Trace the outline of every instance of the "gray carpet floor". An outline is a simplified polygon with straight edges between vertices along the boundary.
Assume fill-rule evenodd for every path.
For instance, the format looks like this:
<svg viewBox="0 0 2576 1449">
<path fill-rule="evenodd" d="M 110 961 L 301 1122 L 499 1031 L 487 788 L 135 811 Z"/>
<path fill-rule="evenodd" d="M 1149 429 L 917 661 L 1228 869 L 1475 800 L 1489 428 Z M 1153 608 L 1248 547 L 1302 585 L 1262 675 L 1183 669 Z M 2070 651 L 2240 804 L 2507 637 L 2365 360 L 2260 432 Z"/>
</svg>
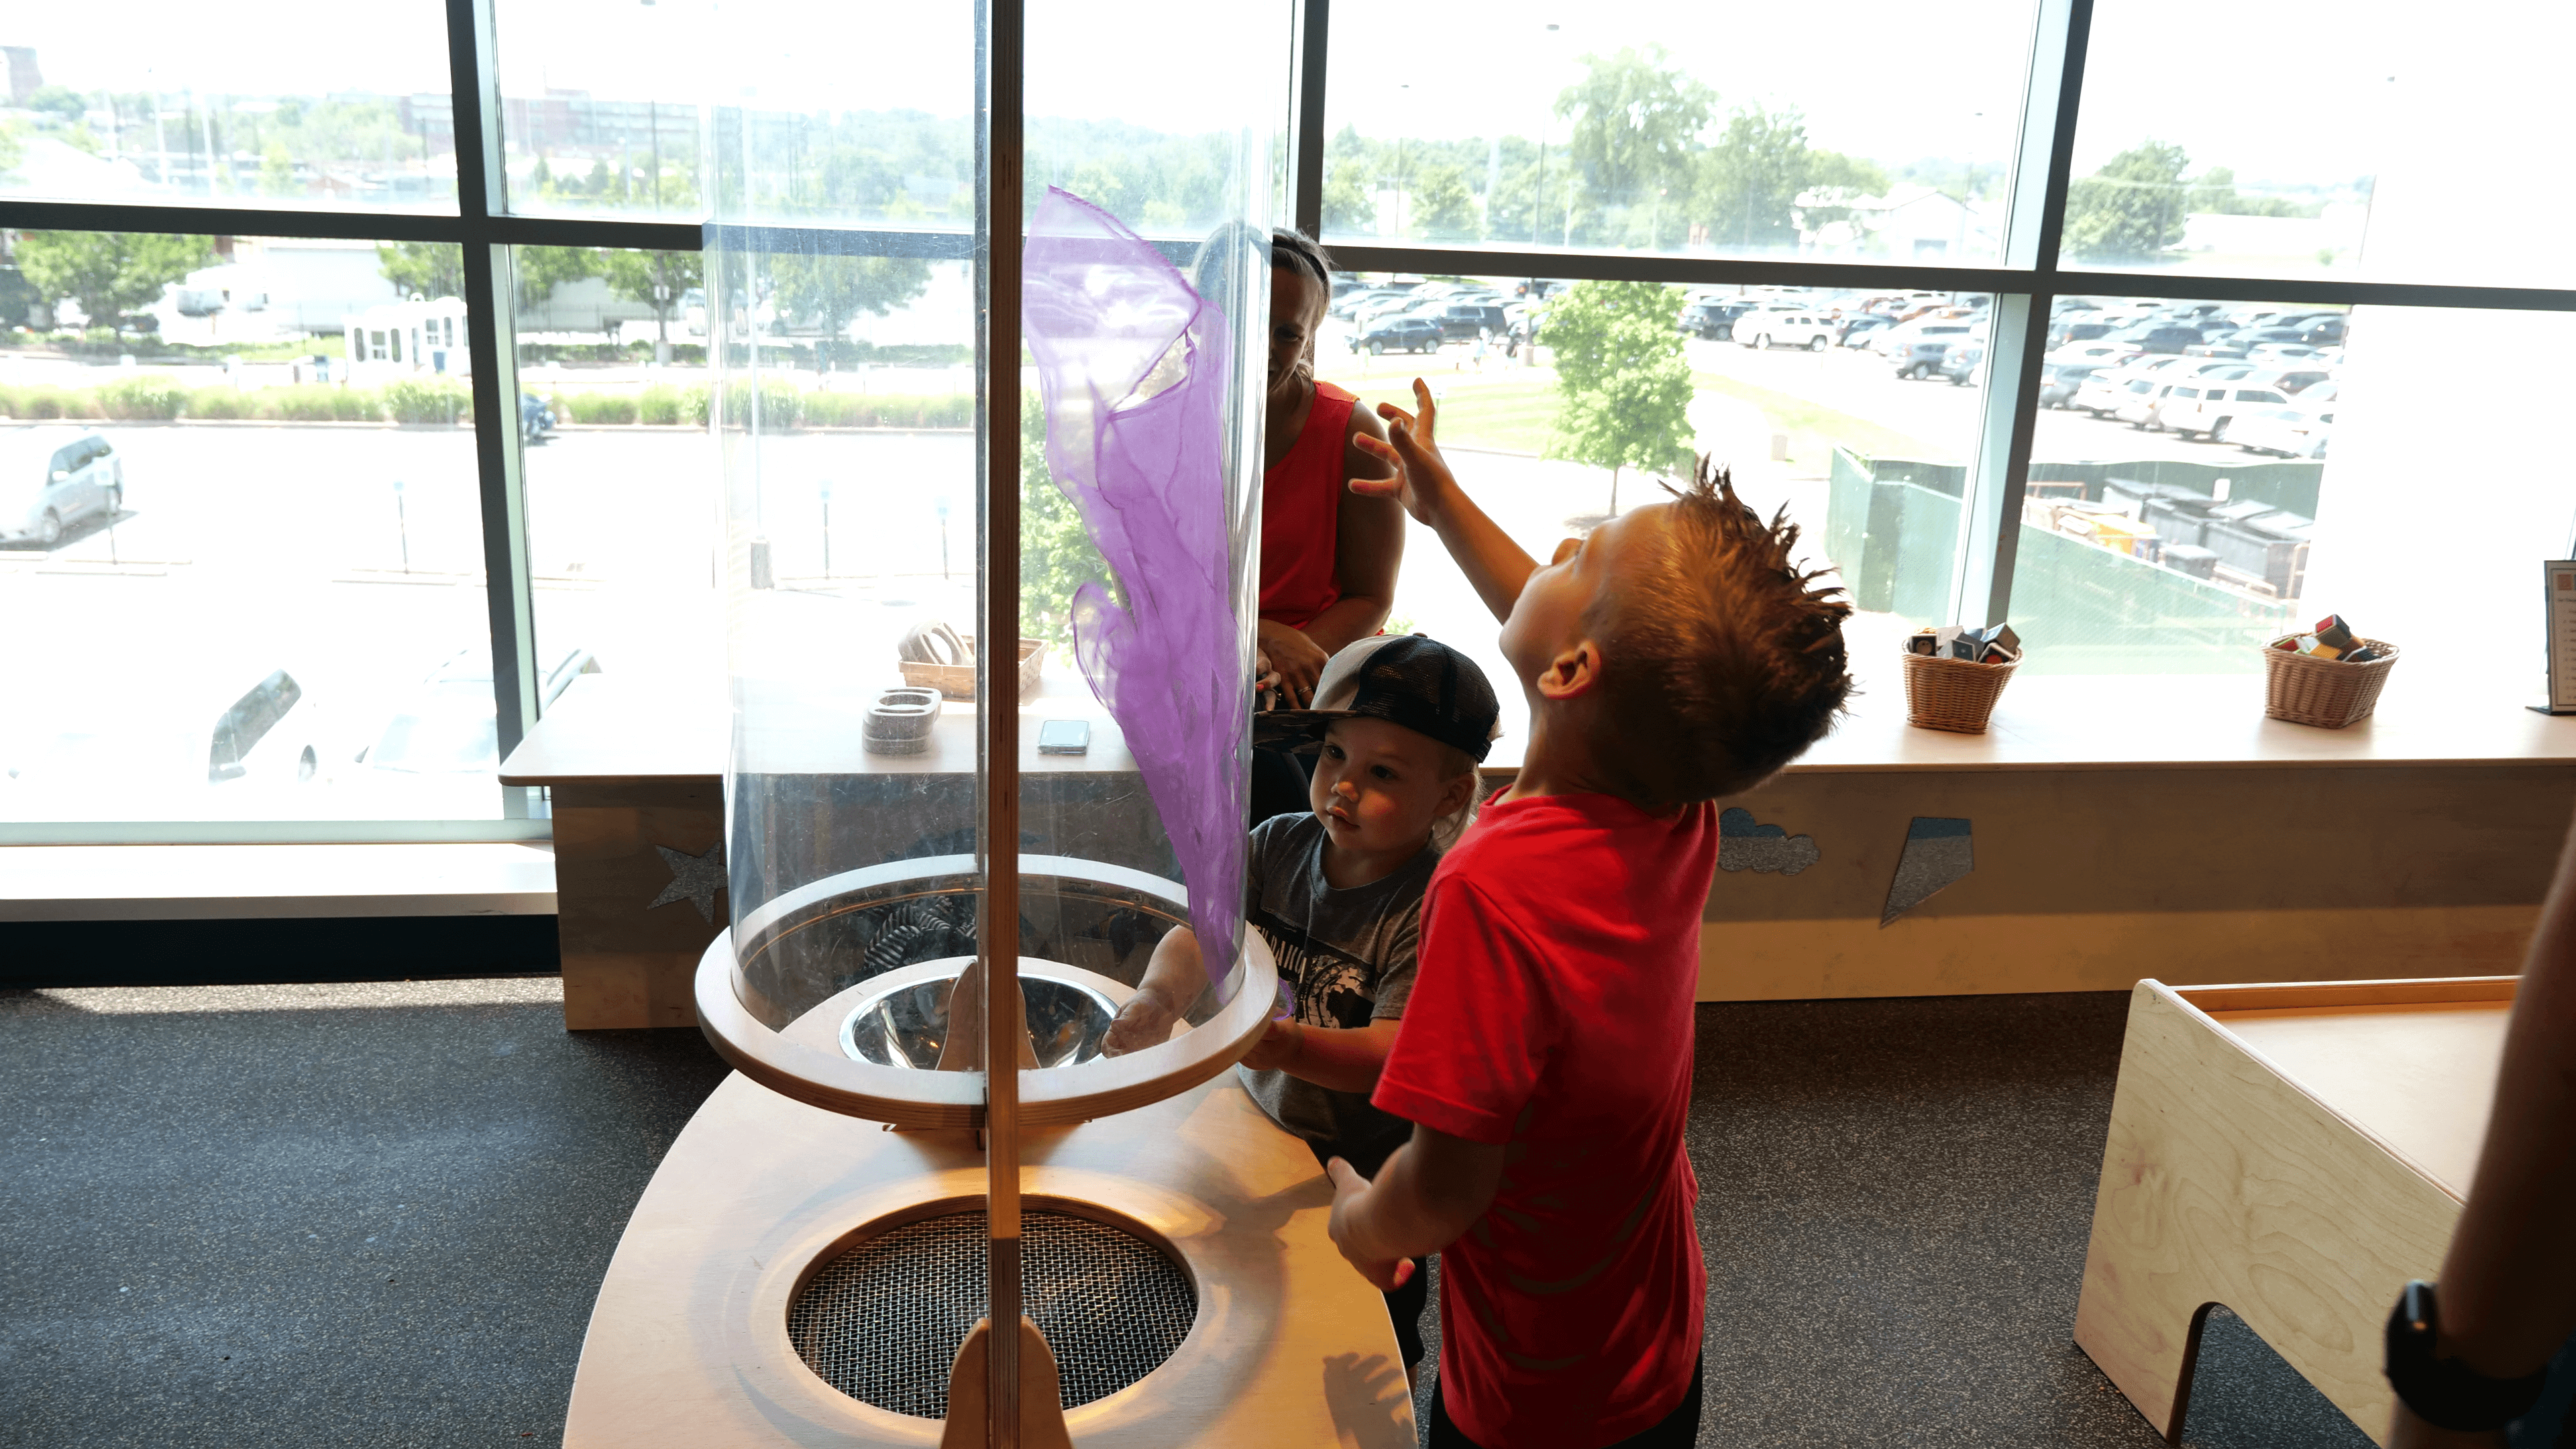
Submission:
<svg viewBox="0 0 2576 1449">
<path fill-rule="evenodd" d="M 593 1294 L 628 1214 L 663 1151 L 725 1069 L 691 1032 L 564 1034 L 552 979 L 0 993 L 0 1446 L 466 1445 L 556 1442 Z M 1704 1445 L 2151 1446 L 2159 1439 L 2068 1340 L 2116 1064 L 2125 997 L 2089 995 L 1703 1006 L 1692 1141 L 1711 1277 Z M 2363 1449 L 2366 1439 L 2234 1319 L 2212 1316 L 2185 1440 L 2202 1449 Z"/>
</svg>

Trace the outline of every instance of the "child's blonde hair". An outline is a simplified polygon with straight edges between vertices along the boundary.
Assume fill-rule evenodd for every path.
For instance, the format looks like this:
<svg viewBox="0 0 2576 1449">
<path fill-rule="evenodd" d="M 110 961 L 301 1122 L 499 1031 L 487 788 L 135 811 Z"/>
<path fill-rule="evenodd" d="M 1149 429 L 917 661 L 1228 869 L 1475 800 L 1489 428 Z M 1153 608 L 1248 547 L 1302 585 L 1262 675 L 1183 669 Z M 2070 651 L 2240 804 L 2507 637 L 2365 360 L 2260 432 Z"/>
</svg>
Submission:
<svg viewBox="0 0 2576 1449">
<path fill-rule="evenodd" d="M 1469 789 L 1465 803 L 1456 810 L 1436 818 L 1431 825 L 1430 839 L 1435 848 L 1444 852 L 1456 844 L 1473 822 L 1478 812 L 1481 785 L 1480 764 L 1470 753 L 1445 743 L 1441 748 L 1441 782 L 1445 785 L 1462 777 L 1476 778 L 1477 783 Z"/>
</svg>

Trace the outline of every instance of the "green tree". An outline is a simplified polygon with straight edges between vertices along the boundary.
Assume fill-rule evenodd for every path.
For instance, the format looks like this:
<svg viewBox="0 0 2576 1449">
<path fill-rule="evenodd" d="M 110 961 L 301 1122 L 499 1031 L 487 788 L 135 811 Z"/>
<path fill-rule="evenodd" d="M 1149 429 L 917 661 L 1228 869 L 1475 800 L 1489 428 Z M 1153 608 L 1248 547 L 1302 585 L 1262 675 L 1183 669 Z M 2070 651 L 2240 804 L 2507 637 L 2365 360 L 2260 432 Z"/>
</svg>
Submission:
<svg viewBox="0 0 2576 1449">
<path fill-rule="evenodd" d="M 2282 196 L 2248 196 L 2236 190 L 2234 174 L 2230 168 L 2212 167 L 2193 180 L 2187 202 L 2187 212 L 2278 217 L 2312 217 L 2320 214 L 2321 206 L 2306 205 Z"/>
<path fill-rule="evenodd" d="M 702 285 L 702 252 L 634 251 L 621 249 L 607 253 L 604 272 L 613 293 L 652 308 L 657 322 L 656 363 L 669 362 L 668 321 L 685 290 Z"/>
<path fill-rule="evenodd" d="M 783 319 L 793 319 L 817 327 L 827 344 L 838 344 L 860 315 L 883 315 L 923 294 L 930 276 L 929 262 L 921 258 L 784 254 L 769 257 L 770 299 Z M 827 369 L 833 347 L 823 349 Z"/>
<path fill-rule="evenodd" d="M 1053 481 L 1045 456 L 1046 432 L 1040 400 L 1033 390 L 1023 394 L 1021 439 L 1022 457 L 1021 506 L 1021 628 L 1025 637 L 1045 639 L 1061 650 L 1071 646 L 1070 612 L 1073 595 L 1085 582 L 1110 580 L 1108 567 L 1083 525 L 1076 508 Z"/>
<path fill-rule="evenodd" d="M 452 243 L 420 242 L 379 243 L 380 274 L 406 296 L 416 294 L 429 299 L 461 296 L 464 288 L 461 247 Z"/>
<path fill-rule="evenodd" d="M 1537 244 L 1591 237 L 1599 214 L 1576 195 L 1568 159 L 1558 152 L 1506 173 L 1487 205 L 1489 236 L 1501 241 Z M 1569 202 L 1574 213 L 1569 220 Z"/>
<path fill-rule="evenodd" d="M 1627 46 L 1608 58 L 1585 55 L 1586 79 L 1562 92 L 1554 105 L 1556 114 L 1573 122 L 1568 147 L 1583 181 L 1597 203 L 1608 205 L 1649 205 L 1661 191 L 1685 185 L 1699 134 L 1708 126 L 1716 94 L 1669 63 L 1669 53 L 1657 43 L 1642 51 Z"/>
<path fill-rule="evenodd" d="M 1619 472 L 1629 466 L 1673 473 L 1689 467 L 1695 439 L 1686 414 L 1694 391 L 1678 325 L 1682 293 L 1653 282 L 1580 281 L 1549 305 L 1538 341 L 1554 350 L 1560 404 L 1548 455 L 1612 470 L 1611 512 L 1616 512 Z"/>
<path fill-rule="evenodd" d="M 1419 237 L 1437 240 L 1475 239 L 1479 221 L 1472 196 L 1462 169 L 1444 163 L 1423 168 L 1414 185 L 1410 208 L 1411 229 Z"/>
<path fill-rule="evenodd" d="M 9 178 L 23 158 L 23 147 L 19 138 L 20 126 L 16 121 L 0 121 L 0 178 Z"/>
<path fill-rule="evenodd" d="M 87 102 L 80 93 L 62 85 L 43 85 L 33 92 L 26 103 L 27 108 L 41 114 L 51 114 L 63 122 L 76 122 L 83 118 L 87 110 Z"/>
<path fill-rule="evenodd" d="M 24 278 L 50 303 L 73 298 L 93 325 L 124 329 L 127 315 L 157 302 L 165 288 L 205 263 L 212 254 L 211 238 L 199 235 L 33 231 L 22 234 L 16 252 Z"/>
<path fill-rule="evenodd" d="M 259 186 L 261 194 L 272 197 L 288 197 L 301 194 L 303 187 L 296 176 L 291 158 L 282 144 L 271 140 L 265 148 L 260 171 Z"/>
<path fill-rule="evenodd" d="M 2181 239 L 2185 197 L 2183 175 L 2189 163 L 2183 147 L 2149 141 L 2115 156 L 2093 175 L 2073 182 L 2069 190 L 2062 242 L 2068 254 L 2081 259 L 2130 262 L 2150 260 Z"/>
<path fill-rule="evenodd" d="M 1735 111 L 1716 145 L 1697 159 L 1696 201 L 1714 242 L 1739 248 L 1794 247 L 1799 239 L 1795 207 L 1815 168 L 1815 154 L 1807 146 L 1803 115 L 1794 107 L 1770 112 L 1755 104 Z"/>
<path fill-rule="evenodd" d="M 557 288 L 568 283 L 601 274 L 604 263 L 600 249 L 584 247 L 527 246 L 516 249 L 514 268 L 521 307 L 532 308 L 545 302 Z"/>
<path fill-rule="evenodd" d="M 1328 170 L 1322 202 L 1322 224 L 1328 233 L 1371 235 L 1376 228 L 1376 206 L 1369 187 L 1366 167 L 1355 159 L 1342 159 L 1334 162 Z"/>
</svg>

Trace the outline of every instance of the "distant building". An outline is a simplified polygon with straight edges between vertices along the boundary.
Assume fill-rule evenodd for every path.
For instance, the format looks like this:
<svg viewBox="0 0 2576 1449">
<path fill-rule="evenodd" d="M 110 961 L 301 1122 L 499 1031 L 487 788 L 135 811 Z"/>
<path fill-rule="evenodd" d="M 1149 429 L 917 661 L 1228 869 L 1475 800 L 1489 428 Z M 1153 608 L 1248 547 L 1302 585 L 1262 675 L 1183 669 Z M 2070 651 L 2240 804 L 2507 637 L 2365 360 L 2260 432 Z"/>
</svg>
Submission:
<svg viewBox="0 0 2576 1449">
<path fill-rule="evenodd" d="M 10 105 L 14 107 L 26 107 L 43 82 L 36 52 L 32 47 L 0 46 L 0 57 L 5 57 L 8 73 Z"/>
<path fill-rule="evenodd" d="M 1884 196 L 1847 197 L 1814 191 L 1798 196 L 1794 214 L 1800 230 L 1802 254 L 1828 258 L 1860 258 L 1957 266 L 1993 257 L 2000 241 L 1996 216 L 1984 203 L 1962 201 L 1934 188 L 1901 185 Z"/>
<path fill-rule="evenodd" d="M 413 375 L 470 375 L 470 350 L 467 340 L 466 305 L 461 299 L 449 297 L 430 300 L 406 300 L 367 308 L 348 323 L 344 332 L 351 380 L 360 383 L 379 383 Z"/>
<path fill-rule="evenodd" d="M 152 308 L 168 341 L 196 345 L 283 340 L 343 333 L 351 320 L 364 310 L 400 299 L 400 292 L 383 277 L 381 260 L 373 242 L 330 239 L 237 237 L 231 239 L 230 261 L 192 271 Z"/>
</svg>

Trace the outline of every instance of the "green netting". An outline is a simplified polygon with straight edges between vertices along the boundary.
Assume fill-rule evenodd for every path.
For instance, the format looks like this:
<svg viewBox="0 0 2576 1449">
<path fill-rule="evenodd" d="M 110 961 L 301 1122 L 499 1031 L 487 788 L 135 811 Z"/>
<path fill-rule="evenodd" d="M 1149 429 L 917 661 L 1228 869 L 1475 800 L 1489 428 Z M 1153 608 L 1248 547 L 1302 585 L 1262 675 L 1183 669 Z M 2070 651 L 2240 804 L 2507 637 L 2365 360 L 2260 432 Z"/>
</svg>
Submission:
<svg viewBox="0 0 2576 1449">
<path fill-rule="evenodd" d="M 1837 447 L 1830 468 L 1826 533 L 1828 551 L 1860 610 L 1896 614 L 1918 624 L 1946 622 L 1956 558 L 1964 469 L 1955 465 L 1924 464 L 1907 460 L 1871 460 Z"/>
<path fill-rule="evenodd" d="M 2057 674 L 2246 673 L 2260 666 L 2255 647 L 2293 628 L 2294 603 L 2263 601 L 2051 531 L 2025 525 L 2021 529 L 2011 602 L 2011 619 L 2025 646 L 2025 671 Z"/>
</svg>

